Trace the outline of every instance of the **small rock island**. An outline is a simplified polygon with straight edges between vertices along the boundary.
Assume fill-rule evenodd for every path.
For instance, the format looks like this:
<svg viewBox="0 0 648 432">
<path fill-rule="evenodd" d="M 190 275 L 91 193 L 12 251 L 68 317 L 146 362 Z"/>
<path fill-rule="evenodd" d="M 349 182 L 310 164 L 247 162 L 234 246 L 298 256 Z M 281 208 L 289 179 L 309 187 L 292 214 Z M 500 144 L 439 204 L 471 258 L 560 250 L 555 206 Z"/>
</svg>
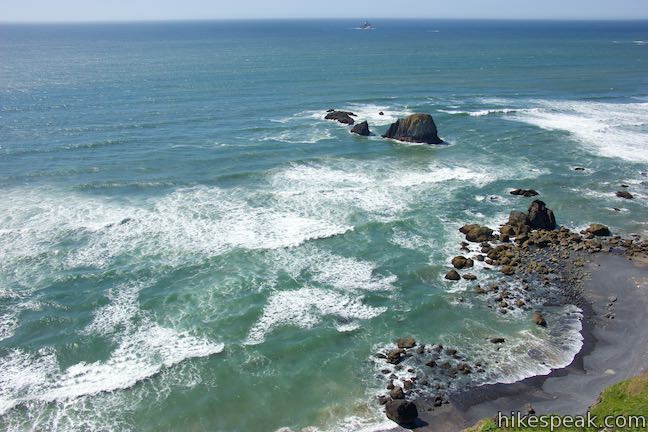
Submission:
<svg viewBox="0 0 648 432">
<path fill-rule="evenodd" d="M 416 143 L 437 144 L 445 144 L 438 136 L 437 128 L 431 115 L 421 113 L 417 113 L 396 121 L 389 128 L 383 137 L 394 139 L 400 141 Z"/>
</svg>

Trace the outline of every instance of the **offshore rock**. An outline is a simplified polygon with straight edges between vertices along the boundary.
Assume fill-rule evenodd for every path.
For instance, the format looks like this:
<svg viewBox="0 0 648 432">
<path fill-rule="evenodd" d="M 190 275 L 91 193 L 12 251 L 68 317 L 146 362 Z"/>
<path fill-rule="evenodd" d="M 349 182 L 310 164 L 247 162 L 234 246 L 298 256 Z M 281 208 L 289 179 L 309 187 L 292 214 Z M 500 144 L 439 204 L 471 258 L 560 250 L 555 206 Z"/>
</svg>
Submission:
<svg viewBox="0 0 648 432">
<path fill-rule="evenodd" d="M 431 115 L 418 113 L 411 115 L 392 124 L 383 136 L 384 137 L 406 142 L 434 144 L 441 144 L 445 143 L 437 136 L 437 128 Z"/>
<path fill-rule="evenodd" d="M 338 111 L 334 110 L 328 112 L 324 118 L 328 120 L 334 120 L 339 122 L 343 124 L 353 125 L 356 121 L 351 117 L 356 115 L 352 112 L 344 111 Z"/>
<path fill-rule="evenodd" d="M 363 121 L 363 122 L 356 124 L 351 130 L 351 132 L 362 136 L 369 136 L 371 133 L 367 121 Z"/>
<path fill-rule="evenodd" d="M 512 191 L 511 190 L 510 194 L 519 196 L 530 197 L 537 196 L 538 192 L 532 189 L 516 189 Z"/>
<path fill-rule="evenodd" d="M 626 191 L 618 191 L 617 193 L 616 191 L 616 196 L 620 198 L 629 199 L 633 199 L 634 197 L 632 194 Z"/>
</svg>

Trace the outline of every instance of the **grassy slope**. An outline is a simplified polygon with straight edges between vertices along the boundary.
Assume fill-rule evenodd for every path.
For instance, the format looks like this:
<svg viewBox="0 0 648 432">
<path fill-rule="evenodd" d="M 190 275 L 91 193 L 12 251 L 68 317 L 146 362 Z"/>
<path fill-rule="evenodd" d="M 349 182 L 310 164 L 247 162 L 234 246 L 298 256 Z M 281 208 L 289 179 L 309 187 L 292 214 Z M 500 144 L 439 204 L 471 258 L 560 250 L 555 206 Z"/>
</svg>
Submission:
<svg viewBox="0 0 648 432">
<path fill-rule="evenodd" d="M 615 384 L 604 391 L 597 402 L 590 411 L 599 418 L 612 415 L 616 416 L 625 415 L 636 415 L 643 416 L 648 419 L 648 371 L 637 377 Z M 498 431 L 505 430 L 498 428 L 492 419 L 485 419 L 473 427 L 465 430 L 465 432 L 477 432 Z M 527 431 L 541 431 L 546 429 L 517 428 L 519 429 L 506 429 L 506 430 Z M 555 431 L 577 430 L 561 428 Z"/>
</svg>

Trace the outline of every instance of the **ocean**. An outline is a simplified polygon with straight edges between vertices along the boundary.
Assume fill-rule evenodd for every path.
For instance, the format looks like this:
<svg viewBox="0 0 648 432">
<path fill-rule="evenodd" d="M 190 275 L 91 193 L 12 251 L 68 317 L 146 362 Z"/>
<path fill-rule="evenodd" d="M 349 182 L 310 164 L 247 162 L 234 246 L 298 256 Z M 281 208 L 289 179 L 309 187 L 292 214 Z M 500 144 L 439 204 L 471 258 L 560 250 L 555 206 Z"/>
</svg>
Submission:
<svg viewBox="0 0 648 432">
<path fill-rule="evenodd" d="M 582 345 L 579 308 L 566 306 L 547 307 L 545 314 L 553 325 L 546 329 L 533 325 L 529 310 L 500 315 L 472 293 L 476 283 L 487 284 L 498 277 L 476 262 L 477 281 L 448 282 L 443 278 L 463 239 L 457 228 L 468 222 L 498 227 L 513 209 L 525 210 L 532 199 L 509 195 L 511 188 L 533 188 L 555 213 L 559 224 L 577 230 L 599 221 L 623 236 L 648 235 L 648 26 L 646 22 L 450 21 L 376 20 L 372 31 L 356 30 L 356 20 L 301 21 L 181 22 L 113 24 L 0 24 L 0 429 L 11 431 L 274 431 L 282 427 L 312 431 L 370 431 L 386 424 L 375 398 L 386 385 L 376 353 L 402 336 L 414 336 L 420 344 L 441 343 L 488 362 L 485 373 L 448 384 L 452 389 L 494 382 L 511 382 L 569 364 Z M 431 113 L 447 146 L 401 144 L 379 137 L 392 121 L 414 112 Z M 351 110 L 375 132 L 368 138 L 351 135 L 347 126 L 322 119 L 329 108 Z M 497 350 L 487 339 L 497 334 L 508 342 Z M 614 196 L 625 183 L 634 200 Z"/>
</svg>

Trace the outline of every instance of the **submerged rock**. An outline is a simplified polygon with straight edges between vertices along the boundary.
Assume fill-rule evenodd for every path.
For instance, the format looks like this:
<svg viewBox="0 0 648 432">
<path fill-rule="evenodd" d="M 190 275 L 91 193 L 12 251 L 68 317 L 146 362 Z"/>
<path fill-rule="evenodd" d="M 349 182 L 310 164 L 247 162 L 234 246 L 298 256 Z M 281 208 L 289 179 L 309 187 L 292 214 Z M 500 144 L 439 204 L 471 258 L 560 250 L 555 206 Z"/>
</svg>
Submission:
<svg viewBox="0 0 648 432">
<path fill-rule="evenodd" d="M 383 137 L 408 142 L 434 144 L 441 144 L 444 142 L 437 136 L 437 128 L 431 115 L 418 113 L 411 115 L 403 119 L 400 119 L 391 125 Z"/>
<path fill-rule="evenodd" d="M 334 110 L 332 111 L 328 111 L 324 118 L 328 120 L 334 120 L 339 122 L 343 124 L 353 125 L 356 121 L 351 117 L 356 115 L 352 112 L 344 111 L 338 111 Z"/>
<path fill-rule="evenodd" d="M 402 400 L 394 400 L 387 402 L 385 411 L 388 418 L 400 425 L 404 425 L 406 426 L 413 425 L 418 417 L 418 412 L 415 404 L 401 399 Z"/>
<path fill-rule="evenodd" d="M 546 327 L 547 323 L 545 319 L 541 313 L 539 312 L 534 312 L 532 316 L 532 321 L 537 325 L 542 327 Z"/>
<path fill-rule="evenodd" d="M 405 338 L 401 338 L 396 341 L 397 343 L 398 348 L 412 348 L 416 346 L 416 342 L 414 338 L 412 337 L 403 337 Z"/>
<path fill-rule="evenodd" d="M 351 132 L 362 136 L 369 136 L 371 133 L 367 121 L 363 121 L 363 122 L 356 124 L 351 130 Z"/>
<path fill-rule="evenodd" d="M 616 191 L 616 196 L 620 198 L 629 199 L 633 199 L 634 197 L 632 194 L 626 191 L 618 191 L 617 193 Z"/>
</svg>

